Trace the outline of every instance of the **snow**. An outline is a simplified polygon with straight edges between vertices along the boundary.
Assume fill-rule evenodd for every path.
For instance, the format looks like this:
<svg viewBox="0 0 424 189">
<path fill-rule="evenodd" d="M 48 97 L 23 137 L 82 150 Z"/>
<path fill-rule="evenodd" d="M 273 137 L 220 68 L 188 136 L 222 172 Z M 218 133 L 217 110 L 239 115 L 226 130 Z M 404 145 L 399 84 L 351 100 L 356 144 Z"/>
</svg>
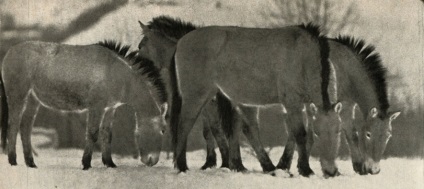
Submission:
<svg viewBox="0 0 424 189">
<path fill-rule="evenodd" d="M 199 169 L 203 165 L 206 154 L 204 150 L 193 151 L 188 153 L 188 163 L 190 170 L 185 173 L 179 173 L 175 170 L 171 159 L 166 159 L 166 153 L 162 153 L 160 162 L 153 167 L 144 166 L 140 160 L 114 155 L 114 160 L 118 167 L 114 169 L 103 166 L 101 162 L 101 154 L 97 151 L 93 156 L 92 164 L 93 168 L 88 171 L 83 171 L 81 163 L 82 150 L 76 149 L 59 150 L 49 149 L 37 149 L 39 156 L 34 158 L 38 169 L 27 168 L 24 164 L 21 143 L 17 144 L 18 166 L 9 166 L 6 155 L 0 153 L 0 188 L 353 188 L 418 188 L 423 189 L 423 159 L 391 158 L 381 161 L 381 174 L 361 176 L 353 172 L 350 160 L 338 160 L 339 171 L 343 174 L 339 177 L 326 179 L 322 175 L 318 160 L 314 158 L 310 160 L 311 168 L 315 171 L 315 175 L 310 178 L 301 177 L 295 168 L 296 154 L 292 168 L 293 178 L 287 178 L 286 174 L 280 170 L 276 171 L 276 176 L 262 173 L 260 165 L 248 147 L 242 148 L 243 163 L 249 171 L 245 173 L 232 172 L 228 169 L 216 168 L 203 171 Z M 270 150 L 270 156 L 275 165 L 283 151 L 283 147 L 275 147 Z M 220 165 L 220 158 L 218 154 L 218 165 Z"/>
</svg>

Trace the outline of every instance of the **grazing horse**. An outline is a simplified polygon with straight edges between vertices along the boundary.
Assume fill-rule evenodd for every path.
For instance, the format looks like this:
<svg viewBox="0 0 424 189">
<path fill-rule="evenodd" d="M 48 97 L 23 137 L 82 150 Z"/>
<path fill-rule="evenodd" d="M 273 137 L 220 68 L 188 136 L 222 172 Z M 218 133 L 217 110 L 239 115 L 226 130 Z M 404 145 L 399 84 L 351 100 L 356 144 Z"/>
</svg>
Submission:
<svg viewBox="0 0 424 189">
<path fill-rule="evenodd" d="M 386 70 L 383 66 L 379 55 L 372 45 L 365 46 L 365 41 L 346 36 L 341 36 L 334 39 L 329 39 L 330 55 L 330 59 L 337 75 L 338 87 L 338 99 L 342 102 L 345 108 L 341 111 L 340 115 L 343 121 L 342 125 L 342 129 L 346 137 L 350 151 L 354 171 L 360 174 L 378 174 L 380 170 L 379 162 L 389 139 L 390 139 L 392 130 L 391 122 L 400 115 L 400 111 L 388 112 L 389 105 L 387 92 L 386 75 Z M 288 144 L 285 149 L 294 149 L 295 144 Z M 291 159 L 280 161 L 284 164 L 290 164 Z M 359 110 L 364 113 L 362 118 L 356 114 Z"/>
<path fill-rule="evenodd" d="M 171 124 L 178 124 L 172 127 L 174 134 L 176 166 L 181 171 L 187 171 L 186 156 L 186 148 L 187 136 L 205 104 L 218 94 L 222 95 L 230 101 L 246 125 L 242 128 L 256 153 L 264 172 L 274 171 L 275 167 L 264 150 L 259 139 L 256 115 L 260 106 L 275 104 L 284 104 L 288 113 L 289 137 L 299 145 L 299 158 L 298 167 L 301 175 L 307 176 L 314 173 L 309 167 L 308 156 L 306 149 L 306 131 L 303 124 L 302 107 L 304 103 L 316 102 L 321 114 L 327 114 L 332 111 L 334 107 L 342 105 L 331 105 L 328 90 L 330 83 L 330 65 L 328 61 L 328 50 L 325 38 L 320 35 L 318 29 L 310 25 L 298 27 L 294 26 L 277 29 L 262 29 L 231 27 L 206 27 L 195 30 L 185 35 L 179 40 L 165 35 L 159 31 L 140 23 L 144 33 L 144 37 L 139 46 L 140 54 L 150 59 L 161 67 L 167 67 L 173 86 L 174 92 L 171 111 Z M 338 124 L 332 125 L 339 128 L 341 123 L 336 111 L 335 116 L 331 116 Z M 331 175 L 336 174 L 338 168 L 330 167 L 329 171 Z M 230 169 L 232 164 L 230 144 Z M 339 135 L 335 135 L 335 142 L 339 140 Z"/>
<path fill-rule="evenodd" d="M 330 57 L 337 73 L 338 89 L 338 99 L 348 106 L 341 115 L 344 122 L 343 127 L 344 132 L 349 145 L 352 158 L 353 167 L 355 171 L 361 174 L 378 174 L 380 171 L 379 162 L 389 139 L 390 139 L 392 130 L 391 122 L 400 115 L 401 111 L 388 112 L 389 106 L 386 79 L 386 69 L 382 64 L 380 57 L 372 45 L 365 45 L 365 41 L 346 36 L 339 36 L 341 37 L 329 40 L 330 50 Z M 354 124 L 356 103 L 364 117 L 355 119 L 363 119 L 363 122 Z"/>
<path fill-rule="evenodd" d="M 139 147 L 142 162 L 150 166 L 156 164 L 159 158 L 162 136 L 166 125 L 164 117 L 167 110 L 166 91 L 157 71 L 151 62 L 138 56 L 137 52 L 127 53 L 130 46 L 122 46 L 113 42 L 102 42 L 98 44 L 79 46 L 34 41 L 21 43 L 9 49 L 4 59 L 1 72 L 2 80 L 2 113 L 2 145 L 4 149 L 8 143 L 8 157 L 10 165 L 17 165 L 16 158 L 16 141 L 18 130 L 20 129 L 24 152 L 25 162 L 28 167 L 36 167 L 32 156 L 31 139 L 31 129 L 40 105 L 55 110 L 87 113 L 86 143 L 82 159 L 83 169 L 86 170 L 90 168 L 93 148 L 93 144 L 97 141 L 99 134 L 102 145 L 102 161 L 108 167 L 116 167 L 111 156 L 111 127 L 116 108 L 121 105 L 127 105 L 133 108 L 136 121 L 135 137 Z"/>
</svg>

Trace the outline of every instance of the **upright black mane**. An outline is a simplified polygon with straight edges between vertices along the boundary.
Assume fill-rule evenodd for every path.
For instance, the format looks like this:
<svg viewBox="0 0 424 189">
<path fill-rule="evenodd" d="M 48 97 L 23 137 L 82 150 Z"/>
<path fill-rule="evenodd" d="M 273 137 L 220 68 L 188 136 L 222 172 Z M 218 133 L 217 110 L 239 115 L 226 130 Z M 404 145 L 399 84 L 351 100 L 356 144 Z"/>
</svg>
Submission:
<svg viewBox="0 0 424 189">
<path fill-rule="evenodd" d="M 321 67 L 322 67 L 321 72 L 321 80 L 322 78 L 321 87 L 321 93 L 323 101 L 323 107 L 326 111 L 330 110 L 332 105 L 331 106 L 330 98 L 328 92 L 328 88 L 330 80 L 330 72 L 329 51 L 329 45 L 326 37 L 322 34 L 320 29 L 319 26 L 315 25 L 311 23 L 307 23 L 309 24 L 304 24 L 297 26 L 305 30 L 310 34 L 318 39 L 319 47 L 320 45 Z"/>
<path fill-rule="evenodd" d="M 197 26 L 189 22 L 182 21 L 182 20 L 178 18 L 174 18 L 167 16 L 164 15 L 153 18 L 148 24 L 148 28 L 156 30 L 167 36 L 178 40 L 179 39 L 181 38 L 186 34 L 198 28 L 197 27 Z"/>
<path fill-rule="evenodd" d="M 109 40 L 105 40 L 97 43 L 99 45 L 105 47 L 115 52 L 124 59 L 128 61 L 129 65 L 135 70 L 141 70 L 141 74 L 146 76 L 153 85 L 158 92 L 159 100 L 163 103 L 167 101 L 167 93 L 162 79 L 160 75 L 159 69 L 155 67 L 153 62 L 151 60 L 141 57 L 138 53 L 138 51 L 129 52 L 130 46 L 128 45 L 123 45 L 118 42 Z"/>
<path fill-rule="evenodd" d="M 378 97 L 380 108 L 382 112 L 382 116 L 385 116 L 389 107 L 389 103 L 388 99 L 387 90 L 386 76 L 387 70 L 383 65 L 379 54 L 375 51 L 375 47 L 371 45 L 365 45 L 365 41 L 360 39 L 355 39 L 354 37 L 346 36 L 340 36 L 334 39 L 334 40 L 345 45 L 351 49 L 351 50 L 357 54 L 361 61 L 362 65 L 368 74 L 368 77 L 371 79 Z"/>
</svg>

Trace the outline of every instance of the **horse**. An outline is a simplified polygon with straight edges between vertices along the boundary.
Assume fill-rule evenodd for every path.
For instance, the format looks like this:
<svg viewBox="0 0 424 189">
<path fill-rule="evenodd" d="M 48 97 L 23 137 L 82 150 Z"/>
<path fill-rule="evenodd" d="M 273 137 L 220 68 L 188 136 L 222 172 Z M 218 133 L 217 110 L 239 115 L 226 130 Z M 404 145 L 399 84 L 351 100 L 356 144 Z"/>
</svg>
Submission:
<svg viewBox="0 0 424 189">
<path fill-rule="evenodd" d="M 253 119 L 260 105 L 283 104 L 288 108 L 288 122 L 291 138 L 298 143 L 300 156 L 298 166 L 300 174 L 306 176 L 313 174 L 309 166 L 306 150 L 306 132 L 302 122 L 302 103 L 316 102 L 324 114 L 333 110 L 328 92 L 330 67 L 326 55 L 326 41 L 320 34 L 318 29 L 310 25 L 301 27 L 295 26 L 277 29 L 261 29 L 230 27 L 206 27 L 195 30 L 185 35 L 179 40 L 165 35 L 140 23 L 143 31 L 144 37 L 139 46 L 139 54 L 157 63 L 159 67 L 167 67 L 174 88 L 180 99 L 174 97 L 171 109 L 171 124 L 178 123 L 178 127 L 172 127 L 174 134 L 176 166 L 182 173 L 188 169 L 185 156 L 186 140 L 189 132 L 206 102 L 218 94 L 225 96 L 236 107 L 238 112 L 243 114 L 243 120 L 249 126 L 242 129 L 244 133 L 250 141 L 256 153 L 264 172 L 271 172 L 276 169 L 263 149 L 257 133 L 257 122 Z M 333 127 L 340 127 L 340 120 L 338 116 L 331 116 L 337 124 Z M 329 172 L 332 176 L 337 173 L 337 168 L 331 167 Z M 193 63 L 199 61 L 205 62 L 200 67 Z M 261 57 L 251 56 L 258 51 Z M 232 162 L 230 146 L 230 168 Z M 237 72 L 246 75 L 238 77 Z M 253 88 L 244 86 L 252 84 Z M 336 134 L 335 143 L 339 141 Z M 262 66 L 262 61 L 268 66 Z M 248 81 L 249 76 L 254 78 Z M 301 54 L 306 56 L 297 56 Z"/>
<path fill-rule="evenodd" d="M 374 45 L 367 45 L 364 40 L 355 38 L 350 36 L 340 36 L 334 39 L 329 39 L 330 50 L 330 59 L 333 60 L 335 69 L 338 74 L 337 79 L 339 82 L 338 99 L 348 106 L 345 112 L 341 112 L 341 116 L 344 121 L 343 128 L 350 149 L 352 160 L 352 164 L 355 171 L 360 174 L 378 174 L 380 170 L 379 162 L 389 140 L 391 136 L 392 130 L 391 122 L 400 115 L 401 111 L 388 111 L 390 106 L 388 98 L 386 76 L 387 69 L 383 65 L 380 56 L 375 50 Z M 357 108 L 364 113 L 362 117 L 355 114 Z M 355 123 L 354 119 L 364 120 Z"/>
<path fill-rule="evenodd" d="M 54 43 L 34 41 L 28 41 L 16 45 L 10 48 L 4 58 L 1 72 L 2 134 L 2 146 L 4 150 L 8 141 L 8 161 L 12 166 L 17 165 L 16 158 L 16 141 L 18 130 L 20 130 L 23 147 L 25 162 L 28 167 L 36 168 L 31 151 L 31 130 L 40 105 L 57 111 L 87 113 L 86 142 L 82 159 L 83 170 L 88 170 L 91 166 L 93 145 L 97 140 L 100 132 L 102 162 L 108 167 L 116 167 L 111 156 L 112 125 L 116 108 L 122 105 L 130 106 L 134 111 L 136 122 L 136 127 L 134 135 L 140 151 L 141 161 L 150 167 L 158 162 L 161 148 L 161 140 L 166 126 L 165 115 L 167 111 L 166 90 L 157 70 L 150 61 L 139 56 L 137 51 L 129 52 L 129 46 L 123 46 L 118 43 L 107 41 L 89 45 L 69 45 Z"/>
<path fill-rule="evenodd" d="M 375 51 L 375 47 L 371 45 L 365 45 L 366 41 L 349 36 L 340 36 L 333 39 L 329 38 L 328 41 L 330 49 L 330 53 L 329 57 L 332 62 L 337 74 L 338 87 L 338 99 L 344 104 L 345 108 L 341 111 L 340 115 L 343 121 L 342 126 L 343 133 L 345 134 L 351 155 L 352 165 L 355 172 L 362 175 L 369 174 L 378 174 L 380 171 L 379 162 L 387 144 L 391 136 L 392 129 L 391 122 L 397 118 L 401 112 L 399 111 L 388 112 L 389 104 L 387 91 L 386 74 L 386 69 L 383 65 L 379 54 Z M 280 160 L 281 163 L 291 164 L 290 160 Z M 294 148 L 295 144 L 287 144 L 286 148 Z M 362 111 L 363 115 L 359 115 Z"/>
</svg>

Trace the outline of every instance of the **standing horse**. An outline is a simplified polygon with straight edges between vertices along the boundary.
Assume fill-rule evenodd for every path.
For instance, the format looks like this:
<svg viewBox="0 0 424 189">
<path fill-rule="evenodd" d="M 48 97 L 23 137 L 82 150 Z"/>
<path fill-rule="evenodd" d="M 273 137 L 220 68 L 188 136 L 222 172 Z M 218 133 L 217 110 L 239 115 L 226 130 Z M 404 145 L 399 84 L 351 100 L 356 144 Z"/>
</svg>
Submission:
<svg viewBox="0 0 424 189">
<path fill-rule="evenodd" d="M 249 126 L 243 128 L 244 133 L 250 141 L 265 173 L 276 169 L 263 149 L 259 139 L 257 123 L 254 119 L 259 106 L 273 104 L 284 104 L 288 110 L 290 137 L 298 143 L 300 156 L 298 166 L 300 174 L 307 176 L 313 173 L 309 166 L 306 150 L 306 134 L 302 118 L 302 103 L 316 102 L 324 115 L 332 110 L 328 93 L 330 67 L 327 58 L 326 40 L 320 36 L 317 28 L 309 26 L 299 27 L 295 26 L 277 29 L 261 29 L 230 27 L 207 27 L 198 29 L 187 34 L 179 40 L 172 38 L 141 24 L 144 36 L 139 46 L 141 54 L 162 66 L 169 65 L 169 62 L 173 62 L 169 68 L 171 77 L 178 82 L 173 84 L 174 90 L 180 95 L 181 99 L 175 98 L 172 102 L 171 124 L 178 123 L 178 127 L 172 127 L 176 144 L 176 166 L 181 171 L 187 171 L 185 153 L 187 136 L 204 105 L 217 94 L 223 94 L 243 116 L 243 121 Z M 338 168 L 331 167 L 331 175 L 336 174 Z M 338 115 L 332 117 L 340 123 Z M 231 144 L 230 146 L 230 168 L 231 164 Z M 236 75 L 243 72 L 242 76 Z M 340 127 L 339 123 L 334 127 Z"/>
<path fill-rule="evenodd" d="M 100 127 L 100 137 L 102 145 L 102 161 L 108 167 L 116 167 L 111 156 L 111 127 L 116 108 L 124 104 L 134 108 L 136 123 L 135 136 L 138 143 L 142 162 L 150 166 L 156 164 L 159 158 L 162 137 L 165 126 L 164 116 L 167 110 L 166 91 L 157 71 L 150 62 L 138 56 L 137 52 L 127 53 L 130 46 L 121 46 L 112 42 L 106 42 L 98 44 L 82 46 L 76 46 L 42 42 L 25 42 L 10 48 L 4 59 L 1 72 L 2 80 L 2 143 L 4 148 L 8 142 L 8 156 L 10 165 L 17 165 L 16 158 L 16 141 L 18 130 L 20 129 L 24 152 L 25 162 L 28 167 L 36 167 L 31 151 L 31 129 L 40 105 L 55 110 L 79 112 L 87 112 L 86 144 L 82 158 L 83 170 L 90 169 L 93 145 L 97 141 Z"/>
</svg>

